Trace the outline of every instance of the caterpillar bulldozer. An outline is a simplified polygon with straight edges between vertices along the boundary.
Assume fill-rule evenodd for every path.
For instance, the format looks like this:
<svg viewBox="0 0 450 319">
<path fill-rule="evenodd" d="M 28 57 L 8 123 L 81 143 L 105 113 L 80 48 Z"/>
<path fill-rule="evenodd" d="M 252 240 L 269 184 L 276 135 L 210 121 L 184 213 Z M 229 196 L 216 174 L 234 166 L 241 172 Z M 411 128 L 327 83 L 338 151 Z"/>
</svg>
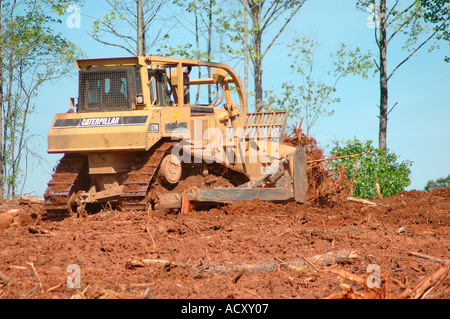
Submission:
<svg viewBox="0 0 450 319">
<path fill-rule="evenodd" d="M 77 60 L 79 76 L 78 98 L 72 98 L 69 112 L 56 114 L 48 135 L 48 153 L 64 154 L 53 172 L 44 195 L 46 215 L 49 219 L 59 220 L 95 205 L 116 205 L 123 210 L 151 210 L 179 209 L 184 205 L 217 205 L 255 199 L 277 202 L 293 201 L 305 202 L 307 193 L 306 158 L 304 149 L 283 144 L 282 139 L 287 117 L 287 112 L 263 112 L 249 113 L 241 80 L 232 68 L 225 64 L 188 59 L 149 56 Z M 216 176 L 230 181 L 227 187 L 188 187 L 178 192 L 176 186 L 191 176 Z"/>
</svg>

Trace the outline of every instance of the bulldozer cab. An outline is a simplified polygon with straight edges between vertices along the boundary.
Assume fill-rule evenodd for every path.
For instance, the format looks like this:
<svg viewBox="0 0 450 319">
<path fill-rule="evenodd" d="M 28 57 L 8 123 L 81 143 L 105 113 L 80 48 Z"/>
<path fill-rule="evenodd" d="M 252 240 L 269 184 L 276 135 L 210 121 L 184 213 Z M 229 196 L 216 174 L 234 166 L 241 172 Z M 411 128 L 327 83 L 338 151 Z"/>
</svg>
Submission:
<svg viewBox="0 0 450 319">
<path fill-rule="evenodd" d="M 223 101 L 229 109 L 232 103 L 229 87 L 230 82 L 236 89 L 240 106 L 246 112 L 246 102 L 243 96 L 242 87 L 239 77 L 227 65 L 196 60 L 156 57 L 136 57 L 132 58 L 98 59 L 92 60 L 80 60 L 76 62 L 80 69 L 79 74 L 79 92 L 77 112 L 113 111 L 124 110 L 139 110 L 151 107 L 176 106 L 186 106 L 195 105 L 207 107 L 219 107 Z M 192 87 L 209 86 L 202 92 L 208 92 L 208 100 L 200 102 L 192 99 Z M 203 73 L 206 77 L 193 78 L 192 73 L 200 74 L 199 68 L 204 69 Z"/>
<path fill-rule="evenodd" d="M 154 70 L 148 69 L 148 78 L 149 78 L 148 82 L 150 97 L 150 102 L 151 106 L 170 106 L 174 105 L 172 94 L 171 90 L 168 83 L 167 75 L 165 70 Z"/>
<path fill-rule="evenodd" d="M 113 111 L 132 110 L 132 92 L 136 94 L 136 83 L 138 82 L 134 77 L 136 72 L 132 69 L 119 69 L 117 70 L 83 70 L 79 71 L 79 102 L 77 108 L 77 112 L 81 113 L 86 112 L 98 112 Z"/>
</svg>

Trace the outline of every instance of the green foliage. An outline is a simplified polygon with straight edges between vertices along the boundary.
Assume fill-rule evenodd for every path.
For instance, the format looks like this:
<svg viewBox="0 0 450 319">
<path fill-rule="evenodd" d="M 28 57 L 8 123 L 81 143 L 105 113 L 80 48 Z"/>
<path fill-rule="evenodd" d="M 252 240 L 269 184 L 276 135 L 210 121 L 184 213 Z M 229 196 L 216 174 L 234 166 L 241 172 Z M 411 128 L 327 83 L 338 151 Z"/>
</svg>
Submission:
<svg viewBox="0 0 450 319">
<path fill-rule="evenodd" d="M 353 187 L 353 196 L 361 198 L 371 199 L 377 198 L 376 185 L 378 183 L 383 197 L 389 197 L 403 190 L 410 185 L 410 178 L 412 162 L 408 160 L 400 161 L 398 156 L 391 152 L 387 151 L 383 151 L 372 146 L 373 141 L 362 142 L 355 138 L 342 143 L 335 141 L 331 153 L 335 156 L 344 156 L 364 153 L 368 152 L 369 154 L 359 156 L 357 172 Z M 330 161 L 330 166 L 334 168 L 339 168 L 342 163 L 346 170 L 346 175 L 349 181 L 353 180 L 355 172 L 356 161 L 356 157 L 347 158 Z"/>
<path fill-rule="evenodd" d="M 45 6 L 41 6 L 41 8 L 45 8 L 46 12 L 49 11 L 56 13 L 58 16 L 62 16 L 66 14 L 66 10 L 70 5 L 75 4 L 82 2 L 82 0 L 41 0 L 42 5 L 46 5 Z M 60 20 L 59 23 L 61 23 Z"/>
<path fill-rule="evenodd" d="M 306 125 L 306 133 L 308 134 L 321 115 L 333 116 L 334 110 L 330 108 L 340 102 L 340 98 L 335 96 L 338 83 L 342 78 L 351 75 L 367 78 L 370 72 L 373 68 L 372 56 L 370 53 L 362 54 L 359 48 L 349 48 L 343 44 L 340 45 L 337 51 L 330 54 L 331 61 L 333 65 L 333 69 L 326 72 L 317 67 L 316 57 L 320 44 L 315 40 L 302 36 L 294 39 L 293 43 L 289 44 L 290 52 L 288 56 L 292 62 L 290 66 L 291 74 L 295 81 L 284 82 L 281 86 L 281 97 L 279 97 L 271 91 L 265 91 L 265 97 L 270 109 L 288 111 L 291 116 L 291 120 L 298 122 L 298 117 L 304 117 L 304 122 Z M 316 80 L 322 78 L 326 80 Z"/>
<path fill-rule="evenodd" d="M 437 31 L 437 39 L 442 39 L 446 41 L 450 44 L 450 2 L 447 0 L 420 0 L 420 3 L 424 10 L 423 17 L 424 21 L 432 25 L 433 30 Z M 447 56 L 443 59 L 447 62 L 450 62 L 450 57 Z"/>
<path fill-rule="evenodd" d="M 240 10 L 228 12 L 219 12 L 223 15 L 219 15 L 217 22 L 217 30 L 219 34 L 226 35 L 226 40 L 221 42 L 219 45 L 219 50 L 223 53 L 231 57 L 243 57 L 244 53 L 244 37 L 245 29 L 243 21 L 244 19 L 244 10 L 240 9 Z M 258 29 L 258 26 L 248 27 L 247 31 L 249 36 L 253 37 Z M 251 57 L 255 52 L 255 46 L 249 43 L 248 44 L 248 50 Z"/>
<path fill-rule="evenodd" d="M 172 57 L 173 56 L 184 58 L 192 59 L 197 57 L 197 53 L 196 51 L 192 49 L 192 44 L 188 43 L 186 44 L 178 45 L 175 47 L 169 46 L 164 44 L 159 46 L 155 51 L 157 55 Z M 167 36 L 168 40 L 169 36 Z"/>
<path fill-rule="evenodd" d="M 433 189 L 438 188 L 449 188 L 450 186 L 450 173 L 448 176 L 444 178 L 440 178 L 436 180 L 429 180 L 426 185 L 424 189 L 426 191 L 431 192 Z"/>
</svg>

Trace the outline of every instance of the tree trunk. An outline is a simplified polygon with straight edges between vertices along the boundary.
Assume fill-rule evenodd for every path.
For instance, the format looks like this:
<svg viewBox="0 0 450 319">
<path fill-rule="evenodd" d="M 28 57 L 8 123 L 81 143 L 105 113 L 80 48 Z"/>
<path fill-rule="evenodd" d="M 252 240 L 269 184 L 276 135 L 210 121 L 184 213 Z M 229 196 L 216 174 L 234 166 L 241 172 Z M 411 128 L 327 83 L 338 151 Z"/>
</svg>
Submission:
<svg viewBox="0 0 450 319">
<path fill-rule="evenodd" d="M 254 58 L 253 62 L 254 66 L 254 77 L 255 103 L 254 107 L 255 109 L 255 113 L 259 109 L 263 102 L 262 76 L 263 71 L 262 68 L 262 59 L 257 57 L 258 58 Z"/>
<path fill-rule="evenodd" d="M 3 112 L 4 116 L 3 128 L 3 143 L 2 147 L 3 157 L 1 162 L 3 173 L 3 179 L 2 181 L 4 186 L 7 186 L 3 195 L 9 198 L 10 193 L 11 177 L 14 176 L 10 174 L 7 166 L 7 162 L 11 163 L 14 155 L 15 135 L 14 129 L 16 125 L 7 122 L 15 121 L 15 104 L 17 104 L 17 97 L 14 97 L 13 91 L 14 75 L 15 74 L 14 60 L 12 56 L 9 59 L 8 67 L 7 71 L 8 77 L 7 81 L 8 85 L 6 89 L 7 97 L 7 102 L 4 106 Z"/>
<path fill-rule="evenodd" d="M 3 144 L 3 129 L 2 131 L 3 125 L 3 60 L 1 56 L 0 57 L 0 199 L 3 199 L 4 197 L 3 189 L 4 185 L 4 155 L 2 146 Z M 0 35 L 1 33 L 1 22 L 0 24 Z M 0 10 L 0 18 L 1 16 L 1 8 Z"/>
<path fill-rule="evenodd" d="M 380 61 L 380 104 L 379 127 L 379 149 L 383 150 L 387 150 L 387 132 L 388 110 L 388 87 L 387 64 L 387 53 L 386 20 L 386 0 L 380 0 L 380 37 L 379 41 Z"/>
<path fill-rule="evenodd" d="M 249 2 L 250 7 L 250 11 L 254 25 L 259 29 L 255 31 L 253 38 L 254 41 L 253 46 L 253 50 L 252 59 L 254 70 L 254 81 L 255 103 L 254 108 L 256 112 L 261 105 L 263 97 L 262 80 L 262 72 L 263 74 L 262 65 L 262 41 L 261 18 L 261 14 L 262 10 L 263 2 L 256 4 Z"/>
<path fill-rule="evenodd" d="M 4 140 L 3 131 L 3 88 L 4 84 L 3 67 L 3 51 L 0 47 L 0 199 L 4 199 L 4 178 L 5 174 L 4 169 L 5 155 L 3 151 L 3 138 Z M 2 7 L 0 4 L 0 35 L 3 39 L 2 26 L 3 20 L 2 11 Z"/>
<path fill-rule="evenodd" d="M 248 104 L 248 0 L 245 0 L 244 21 L 244 87 L 245 97 Z"/>
<path fill-rule="evenodd" d="M 207 54 L 207 61 L 211 63 L 212 45 L 212 35 L 213 23 L 212 19 L 213 11 L 213 1 L 215 0 L 210 0 L 209 4 L 208 21 L 208 33 Z M 212 103 L 212 94 L 211 87 L 212 86 L 208 85 L 208 101 L 211 106 Z M 212 72 L 211 68 L 208 68 L 208 77 L 211 78 L 212 76 Z"/>
<path fill-rule="evenodd" d="M 137 0 L 137 55 L 140 56 L 144 56 L 146 55 L 145 44 L 145 33 L 144 16 L 142 0 Z"/>
<path fill-rule="evenodd" d="M 194 8 L 195 34 L 196 44 L 197 54 L 196 58 L 199 59 L 201 58 L 200 54 L 200 44 L 199 37 L 200 33 L 199 29 L 198 20 L 197 5 L 196 0 L 194 0 L 193 3 Z M 201 85 L 198 85 L 196 94 L 195 103 L 197 105 L 199 104 L 200 92 Z M 202 69 L 200 66 L 198 69 L 198 77 L 202 79 Z"/>
</svg>

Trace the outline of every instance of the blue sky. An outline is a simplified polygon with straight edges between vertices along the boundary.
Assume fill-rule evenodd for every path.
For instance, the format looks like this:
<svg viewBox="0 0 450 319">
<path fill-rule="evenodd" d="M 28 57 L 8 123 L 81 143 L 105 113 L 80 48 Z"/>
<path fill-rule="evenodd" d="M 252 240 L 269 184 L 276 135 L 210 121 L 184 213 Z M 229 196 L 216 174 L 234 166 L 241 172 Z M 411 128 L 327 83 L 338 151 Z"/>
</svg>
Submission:
<svg viewBox="0 0 450 319">
<path fill-rule="evenodd" d="M 409 160 L 413 162 L 410 189 L 422 189 L 428 180 L 447 176 L 450 172 L 450 63 L 443 62 L 443 57 L 450 54 L 450 45 L 442 43 L 440 49 L 429 53 L 424 49 L 399 69 L 389 82 L 389 100 L 391 104 L 399 102 L 394 111 L 390 114 L 388 124 L 388 148 L 399 156 L 401 160 Z M 373 32 L 366 24 L 368 13 L 355 10 L 354 0 L 310 0 L 302 8 L 264 60 L 264 89 L 276 91 L 283 82 L 296 79 L 289 72 L 287 54 L 285 47 L 294 36 L 296 32 L 313 38 L 322 44 L 317 63 L 326 70 L 329 65 L 329 53 L 337 48 L 340 42 L 353 46 L 358 46 L 363 50 L 370 50 L 376 54 Z M 343 100 L 334 106 L 335 114 L 330 117 L 322 117 L 313 128 L 311 133 L 317 140 L 320 146 L 326 150 L 333 140 L 347 140 L 356 137 L 360 140 L 371 140 L 378 146 L 378 117 L 379 91 L 378 76 L 367 79 L 352 77 L 344 78 L 338 85 L 336 95 Z M 52 83 L 48 83 L 40 91 L 35 101 L 36 109 L 29 122 L 30 133 L 43 137 L 34 139 L 36 146 L 44 160 L 41 165 L 37 165 L 37 161 L 30 160 L 27 178 L 23 193 L 42 196 L 53 169 L 61 155 L 46 154 L 46 137 L 55 113 L 66 112 L 69 108 L 69 98 L 77 96 L 77 81 L 74 61 L 74 74 Z M 105 46 L 95 41 L 87 34 L 91 29 L 93 20 L 87 16 L 102 17 L 106 12 L 107 5 L 100 1 L 88 1 L 81 9 L 81 28 L 70 28 L 64 23 L 58 27 L 61 33 L 82 49 L 89 58 L 129 56 L 121 49 Z M 394 40 L 389 48 L 388 67 L 392 68 L 405 57 L 406 53 L 400 49 L 401 43 Z M 170 45 L 182 44 L 187 39 L 193 43 L 194 39 L 181 28 L 175 28 L 171 36 Z M 242 63 L 230 62 L 233 66 L 243 79 Z M 216 61 L 220 62 L 220 55 L 216 54 Z M 63 19 L 69 18 L 69 13 Z"/>
</svg>

